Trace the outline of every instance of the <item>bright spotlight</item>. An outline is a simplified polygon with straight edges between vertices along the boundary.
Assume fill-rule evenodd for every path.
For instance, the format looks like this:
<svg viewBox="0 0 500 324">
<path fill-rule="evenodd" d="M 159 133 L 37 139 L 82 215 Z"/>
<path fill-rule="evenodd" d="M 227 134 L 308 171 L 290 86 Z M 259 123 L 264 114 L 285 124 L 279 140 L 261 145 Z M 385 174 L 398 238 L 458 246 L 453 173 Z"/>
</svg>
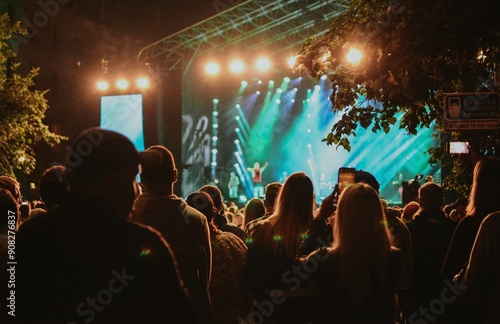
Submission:
<svg viewBox="0 0 500 324">
<path fill-rule="evenodd" d="M 280 88 L 279 88 L 275 91 L 279 94 L 283 93 L 282 92 L 282 89 Z"/>
<path fill-rule="evenodd" d="M 286 77 L 283 79 L 285 83 L 289 83 L 290 82 L 290 78 L 288 77 Z"/>
<path fill-rule="evenodd" d="M 104 91 L 108 89 L 109 89 L 109 83 L 105 81 L 100 81 L 99 83 L 98 81 L 97 87 L 99 90 Z"/>
<path fill-rule="evenodd" d="M 290 57 L 288 60 L 288 64 L 290 68 L 293 68 L 295 64 L 296 60 L 296 59 L 295 55 L 294 57 Z"/>
<path fill-rule="evenodd" d="M 218 104 L 219 102 L 220 101 L 216 98 L 214 99 L 213 100 L 213 104 Z"/>
<path fill-rule="evenodd" d="M 261 92 L 260 91 L 256 91 L 256 94 L 259 95 L 260 95 Z"/>
<path fill-rule="evenodd" d="M 241 120 L 240 119 L 240 116 L 236 116 L 235 119 L 237 121 Z"/>
<path fill-rule="evenodd" d="M 212 153 L 215 154 L 219 153 L 218 152 L 218 150 L 216 149 L 212 149 Z"/>
<path fill-rule="evenodd" d="M 243 195 L 240 195 L 238 199 L 239 199 L 239 202 L 244 203 L 248 202 L 247 201 L 247 197 Z"/>
<path fill-rule="evenodd" d="M 235 132 L 238 132 L 236 133 L 240 132 L 240 129 L 239 128 L 235 128 Z"/>
<path fill-rule="evenodd" d="M 307 144 L 307 146 L 309 149 L 313 146 L 311 144 Z"/>
<path fill-rule="evenodd" d="M 240 109 L 241 107 L 241 105 L 240 104 L 236 104 L 235 107 L 236 109 Z"/>
<path fill-rule="evenodd" d="M 213 111 L 213 113 L 212 113 L 214 117 L 217 117 L 219 113 L 217 112 L 219 111 Z"/>
<path fill-rule="evenodd" d="M 137 87 L 143 89 L 148 87 L 149 85 L 149 80 L 147 78 L 141 77 L 136 80 L 136 83 Z"/>
<path fill-rule="evenodd" d="M 258 69 L 262 71 L 266 70 L 270 68 L 271 64 L 269 60 L 270 59 L 264 58 L 260 58 L 259 60 L 258 58 L 256 65 L 257 69 Z"/>
<path fill-rule="evenodd" d="M 215 123 L 211 126 L 215 129 L 218 129 L 218 125 L 219 124 Z"/>
<path fill-rule="evenodd" d="M 218 64 L 212 62 L 212 63 L 207 64 L 205 68 L 206 73 L 210 75 L 214 75 L 218 73 L 220 70 L 220 68 Z"/>
<path fill-rule="evenodd" d="M 360 50 L 355 48 L 351 48 L 348 53 L 346 59 L 347 57 L 347 61 L 352 64 L 355 65 L 359 63 L 362 57 L 362 54 Z"/>
<path fill-rule="evenodd" d="M 281 102 L 281 100 L 280 99 L 276 99 L 275 102 L 276 104 L 280 104 Z"/>
<path fill-rule="evenodd" d="M 212 139 L 212 141 L 216 142 L 217 140 L 218 142 L 218 137 L 217 136 L 213 136 Z"/>
<path fill-rule="evenodd" d="M 121 80 L 118 80 L 116 84 L 117 88 L 121 89 L 122 90 L 127 89 L 129 85 L 128 81 L 124 79 L 119 79 Z"/>
<path fill-rule="evenodd" d="M 326 80 L 327 79 L 327 75 L 323 75 L 321 78 L 321 80 Z"/>
<path fill-rule="evenodd" d="M 244 67 L 244 63 L 238 60 L 239 61 L 234 61 L 230 63 L 230 70 L 235 73 L 239 73 L 243 71 Z"/>
<path fill-rule="evenodd" d="M 241 142 L 237 139 L 235 140 L 234 141 L 235 144 L 239 144 Z"/>
<path fill-rule="evenodd" d="M 322 88 L 318 85 L 315 85 L 314 89 L 317 91 L 318 91 Z"/>
<path fill-rule="evenodd" d="M 244 80 L 242 81 L 241 82 L 241 86 L 245 87 L 248 86 L 248 82 Z"/>
<path fill-rule="evenodd" d="M 218 166 L 217 165 L 217 162 L 211 162 L 211 166 L 214 167 Z"/>
<path fill-rule="evenodd" d="M 258 82 L 257 82 L 259 85 L 263 83 L 262 80 L 258 80 Z"/>
</svg>

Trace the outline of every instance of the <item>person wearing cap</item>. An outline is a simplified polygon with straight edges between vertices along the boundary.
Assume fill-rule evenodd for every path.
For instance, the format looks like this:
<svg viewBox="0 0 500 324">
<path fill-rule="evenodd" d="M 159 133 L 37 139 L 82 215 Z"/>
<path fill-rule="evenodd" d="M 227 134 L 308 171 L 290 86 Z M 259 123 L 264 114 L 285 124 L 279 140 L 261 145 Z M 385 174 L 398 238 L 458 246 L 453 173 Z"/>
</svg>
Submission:
<svg viewBox="0 0 500 324">
<path fill-rule="evenodd" d="M 16 320 L 21 323 L 41 322 L 62 323 L 102 322 L 107 323 L 141 323 L 171 322 L 190 323 L 194 321 L 192 305 L 178 273 L 170 248 L 161 234 L 148 227 L 132 222 L 128 218 L 134 199 L 134 183 L 138 170 L 139 163 L 157 163 L 160 159 L 147 154 L 138 153 L 131 141 L 119 133 L 95 127 L 83 131 L 67 149 L 65 174 L 69 190 L 64 200 L 45 214 L 30 220 L 22 226 L 16 236 L 16 254 L 15 312 Z"/>
<path fill-rule="evenodd" d="M 174 194 L 174 184 L 177 180 L 178 174 L 173 155 L 166 147 L 159 145 L 148 147 L 146 152 L 158 154 L 161 158 L 161 163 L 154 165 L 141 165 L 141 181 L 144 187 L 144 191 L 135 201 L 131 215 L 132 219 L 143 224 L 150 226 L 159 231 L 170 245 L 178 265 L 180 275 L 184 282 L 195 307 L 195 315 L 198 323 L 212 323 L 212 317 L 209 287 L 211 276 L 212 252 L 211 247 L 209 225 L 206 217 L 200 212 L 187 204 L 185 200 Z"/>
</svg>

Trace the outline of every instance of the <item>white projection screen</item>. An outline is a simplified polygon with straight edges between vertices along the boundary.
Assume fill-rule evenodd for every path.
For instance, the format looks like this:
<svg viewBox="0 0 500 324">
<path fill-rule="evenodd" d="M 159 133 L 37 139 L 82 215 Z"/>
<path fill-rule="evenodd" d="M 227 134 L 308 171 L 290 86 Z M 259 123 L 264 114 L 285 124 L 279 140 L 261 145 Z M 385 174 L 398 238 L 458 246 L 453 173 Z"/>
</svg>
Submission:
<svg viewBox="0 0 500 324">
<path fill-rule="evenodd" d="M 122 134 L 129 138 L 133 143 L 138 151 L 143 151 L 145 146 L 144 142 L 143 119 L 143 99 L 141 94 L 129 94 L 125 95 L 119 95 L 101 96 L 101 109 L 100 124 L 101 128 L 112 130 Z"/>
</svg>

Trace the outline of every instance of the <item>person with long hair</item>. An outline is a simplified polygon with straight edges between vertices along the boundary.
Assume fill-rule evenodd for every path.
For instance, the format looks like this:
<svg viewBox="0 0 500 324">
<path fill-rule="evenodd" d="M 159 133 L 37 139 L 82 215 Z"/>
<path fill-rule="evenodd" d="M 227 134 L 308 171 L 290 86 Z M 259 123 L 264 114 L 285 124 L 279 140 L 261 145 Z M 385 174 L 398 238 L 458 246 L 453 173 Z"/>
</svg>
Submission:
<svg viewBox="0 0 500 324">
<path fill-rule="evenodd" d="M 334 232 L 334 241 L 331 246 L 320 248 L 301 260 L 302 272 L 308 275 L 314 289 L 315 301 L 315 308 L 312 323 L 393 323 L 395 281 L 400 271 L 402 261 L 398 250 L 393 247 L 391 236 L 384 213 L 383 207 L 376 191 L 368 185 L 363 183 L 356 183 L 345 188 L 340 195 L 335 215 L 330 218 Z"/>
<path fill-rule="evenodd" d="M 307 323 L 310 319 L 312 300 L 310 288 L 305 280 L 298 279 L 293 273 L 295 258 L 300 244 L 308 228 L 309 221 L 313 218 L 313 213 L 315 205 L 312 180 L 304 172 L 295 172 L 288 177 L 279 193 L 273 214 L 264 220 L 258 222 L 247 242 L 248 248 L 244 282 L 247 288 L 253 292 L 256 298 L 256 303 L 253 314 L 249 314 L 252 320 L 258 319 L 266 323 Z"/>
<path fill-rule="evenodd" d="M 484 157 L 475 164 L 473 175 L 473 181 L 468 200 L 465 217 L 461 219 L 456 227 L 449 245 L 447 253 L 442 270 L 442 276 L 450 281 L 466 267 L 473 245 L 475 239 L 481 223 L 485 217 L 489 214 L 500 210 L 500 159 L 492 157 Z"/>
</svg>

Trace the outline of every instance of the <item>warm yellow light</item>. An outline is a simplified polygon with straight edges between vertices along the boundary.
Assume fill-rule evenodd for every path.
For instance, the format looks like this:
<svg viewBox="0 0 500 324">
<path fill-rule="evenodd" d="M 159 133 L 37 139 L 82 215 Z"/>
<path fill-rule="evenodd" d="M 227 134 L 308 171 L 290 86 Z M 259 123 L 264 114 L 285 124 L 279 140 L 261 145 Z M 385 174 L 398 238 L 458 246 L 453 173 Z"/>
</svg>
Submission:
<svg viewBox="0 0 500 324">
<path fill-rule="evenodd" d="M 109 87 L 109 83 L 104 81 L 101 81 L 97 83 L 97 87 L 99 90 L 104 91 L 108 89 Z"/>
<path fill-rule="evenodd" d="M 347 56 L 347 61 L 350 63 L 355 65 L 359 63 L 362 57 L 362 54 L 360 50 L 355 48 L 351 48 L 348 53 Z"/>
<path fill-rule="evenodd" d="M 296 58 L 294 55 L 292 58 L 291 56 L 288 60 L 288 64 L 290 68 L 293 68 L 295 64 L 296 60 Z"/>
<path fill-rule="evenodd" d="M 218 73 L 220 70 L 220 68 L 218 64 L 212 62 L 212 63 L 207 64 L 205 69 L 206 73 L 210 75 L 214 75 Z"/>
<path fill-rule="evenodd" d="M 117 88 L 122 89 L 122 90 L 128 88 L 129 84 L 127 80 L 123 79 L 119 79 L 116 83 Z"/>
<path fill-rule="evenodd" d="M 137 79 L 136 83 L 137 87 L 141 88 L 142 89 L 147 88 L 149 85 L 149 80 L 146 78 L 142 77 L 138 79 Z"/>
<path fill-rule="evenodd" d="M 258 58 L 256 65 L 257 69 L 258 69 L 262 71 L 266 70 L 270 68 L 271 64 L 269 60 L 270 59 L 264 58 L 260 58 L 259 60 Z"/>
<path fill-rule="evenodd" d="M 233 72 L 238 73 L 243 71 L 244 67 L 244 66 L 243 62 L 237 60 L 230 63 L 230 70 Z"/>
</svg>

